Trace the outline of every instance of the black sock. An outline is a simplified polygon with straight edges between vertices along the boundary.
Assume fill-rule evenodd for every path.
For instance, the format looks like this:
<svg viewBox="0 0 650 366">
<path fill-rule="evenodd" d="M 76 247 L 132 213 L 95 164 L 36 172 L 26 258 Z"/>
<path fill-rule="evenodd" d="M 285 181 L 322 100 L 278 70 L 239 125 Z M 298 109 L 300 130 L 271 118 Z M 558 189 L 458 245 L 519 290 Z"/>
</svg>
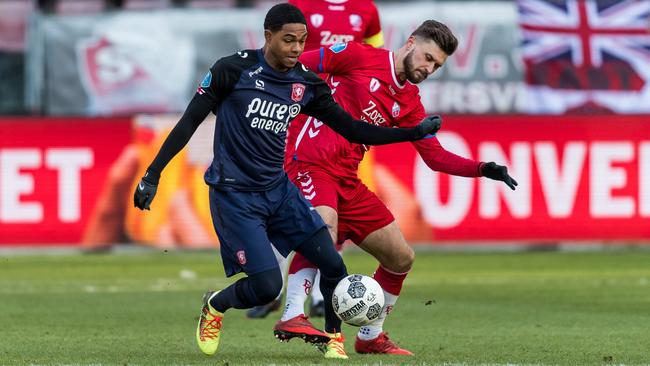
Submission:
<svg viewBox="0 0 650 366">
<path fill-rule="evenodd" d="M 210 305 L 216 310 L 222 313 L 231 308 L 242 309 L 251 308 L 258 305 L 263 305 L 275 299 L 282 288 L 282 276 L 279 268 L 277 268 L 262 272 L 240 279 L 233 284 L 222 290 L 210 300 Z"/>
</svg>

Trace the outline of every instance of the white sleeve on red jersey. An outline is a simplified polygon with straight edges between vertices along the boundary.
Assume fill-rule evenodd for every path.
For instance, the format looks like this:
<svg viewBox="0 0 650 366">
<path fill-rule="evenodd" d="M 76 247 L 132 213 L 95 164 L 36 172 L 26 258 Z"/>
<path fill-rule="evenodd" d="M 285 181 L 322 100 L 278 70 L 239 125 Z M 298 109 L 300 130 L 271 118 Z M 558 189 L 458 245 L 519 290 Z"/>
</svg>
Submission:
<svg viewBox="0 0 650 366">
<path fill-rule="evenodd" d="M 366 55 L 365 47 L 356 42 L 349 42 L 336 44 L 326 48 L 322 47 L 318 50 L 306 52 L 301 55 L 299 60 L 309 69 L 317 73 L 324 73 L 338 75 L 346 74 L 356 69 L 363 68 L 365 58 L 369 56 Z"/>
</svg>

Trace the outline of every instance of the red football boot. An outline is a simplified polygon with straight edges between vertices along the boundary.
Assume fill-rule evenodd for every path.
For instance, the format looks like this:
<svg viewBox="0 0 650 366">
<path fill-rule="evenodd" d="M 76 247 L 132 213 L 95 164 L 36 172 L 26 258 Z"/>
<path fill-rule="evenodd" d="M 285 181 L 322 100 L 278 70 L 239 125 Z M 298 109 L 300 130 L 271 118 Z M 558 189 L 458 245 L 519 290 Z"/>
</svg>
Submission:
<svg viewBox="0 0 650 366">
<path fill-rule="evenodd" d="M 302 314 L 285 321 L 279 320 L 275 325 L 274 330 L 274 334 L 280 341 L 288 341 L 294 337 L 298 337 L 309 343 L 320 344 L 327 343 L 330 341 L 330 337 L 325 333 L 315 328 L 309 321 L 307 317 Z"/>
<path fill-rule="evenodd" d="M 362 340 L 357 336 L 355 343 L 355 352 L 363 354 L 389 354 L 398 355 L 413 356 L 413 353 L 405 349 L 401 348 L 396 344 L 390 340 L 387 333 L 383 332 L 376 338 L 369 340 Z"/>
</svg>

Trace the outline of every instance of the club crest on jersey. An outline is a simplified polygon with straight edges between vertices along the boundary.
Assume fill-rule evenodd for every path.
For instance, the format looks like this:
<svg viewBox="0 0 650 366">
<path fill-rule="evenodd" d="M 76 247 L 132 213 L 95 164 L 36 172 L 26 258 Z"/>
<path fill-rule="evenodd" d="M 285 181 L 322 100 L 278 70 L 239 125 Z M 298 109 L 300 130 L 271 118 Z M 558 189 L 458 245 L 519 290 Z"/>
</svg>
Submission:
<svg viewBox="0 0 650 366">
<path fill-rule="evenodd" d="M 380 85 L 379 81 L 375 78 L 371 78 L 370 85 L 369 83 L 369 88 L 370 92 L 374 92 L 378 89 Z"/>
<path fill-rule="evenodd" d="M 245 265 L 247 261 L 245 254 L 246 253 L 242 250 L 236 252 L 237 259 L 240 264 L 241 265 Z"/>
<path fill-rule="evenodd" d="M 399 116 L 400 112 L 400 107 L 398 103 L 396 102 L 395 101 L 392 107 L 391 113 L 394 118 L 396 118 Z"/>
<path fill-rule="evenodd" d="M 305 85 L 300 83 L 293 83 L 292 86 L 292 91 L 291 98 L 294 102 L 298 102 L 302 100 L 304 95 L 305 89 Z"/>
<path fill-rule="evenodd" d="M 312 24 L 315 28 L 319 28 L 323 23 L 324 19 L 324 16 L 321 14 L 315 13 L 310 16 L 310 20 Z"/>
<path fill-rule="evenodd" d="M 346 49 L 347 45 L 347 43 L 338 43 L 333 45 L 329 48 L 332 52 L 336 53 L 339 53 Z"/>
<path fill-rule="evenodd" d="M 361 30 L 362 20 L 361 16 L 360 16 L 357 14 L 351 14 L 349 17 L 349 21 L 354 31 L 359 31 Z"/>
</svg>

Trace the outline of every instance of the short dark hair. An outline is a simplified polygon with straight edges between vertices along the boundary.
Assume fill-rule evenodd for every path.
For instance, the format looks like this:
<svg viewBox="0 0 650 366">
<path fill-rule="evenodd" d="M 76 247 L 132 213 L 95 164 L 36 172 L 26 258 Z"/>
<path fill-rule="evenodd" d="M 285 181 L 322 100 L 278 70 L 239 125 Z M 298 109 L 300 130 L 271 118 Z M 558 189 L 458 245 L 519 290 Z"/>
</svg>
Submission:
<svg viewBox="0 0 650 366">
<path fill-rule="evenodd" d="M 455 51 L 458 45 L 458 41 L 449 28 L 443 23 L 433 20 L 426 20 L 410 35 L 432 40 L 448 55 L 452 55 Z"/>
<path fill-rule="evenodd" d="M 293 5 L 288 3 L 281 3 L 273 6 L 267 13 L 264 22 L 264 29 L 273 32 L 280 30 L 285 24 L 296 23 L 301 23 L 307 25 L 306 19 L 300 9 Z"/>
</svg>

